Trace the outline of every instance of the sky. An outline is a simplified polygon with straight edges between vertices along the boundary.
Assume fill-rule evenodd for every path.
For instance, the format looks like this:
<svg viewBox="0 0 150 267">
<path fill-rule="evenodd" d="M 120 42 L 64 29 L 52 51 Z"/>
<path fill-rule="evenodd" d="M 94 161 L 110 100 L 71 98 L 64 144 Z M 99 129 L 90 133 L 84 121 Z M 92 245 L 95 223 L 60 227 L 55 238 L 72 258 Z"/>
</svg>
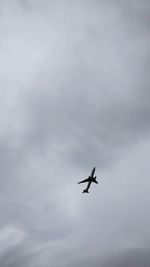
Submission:
<svg viewBox="0 0 150 267">
<path fill-rule="evenodd" d="M 149 192 L 150 184 L 149 176 L 150 170 L 149 158 L 150 144 L 150 93 L 149 89 L 150 79 L 149 71 L 150 61 L 150 37 L 149 33 L 150 13 L 150 2 L 146 0 L 78 0 L 74 1 L 64 0 L 0 0 L 0 141 L 0 267 L 91 267 L 133 267 L 150 266 L 150 240 L 149 231 L 150 219 L 149 208 L 150 196 Z M 88 177 L 94 165 L 96 168 L 96 174 L 99 185 L 91 185 L 90 194 L 82 194 L 85 184 L 78 185 L 77 182 Z"/>
</svg>

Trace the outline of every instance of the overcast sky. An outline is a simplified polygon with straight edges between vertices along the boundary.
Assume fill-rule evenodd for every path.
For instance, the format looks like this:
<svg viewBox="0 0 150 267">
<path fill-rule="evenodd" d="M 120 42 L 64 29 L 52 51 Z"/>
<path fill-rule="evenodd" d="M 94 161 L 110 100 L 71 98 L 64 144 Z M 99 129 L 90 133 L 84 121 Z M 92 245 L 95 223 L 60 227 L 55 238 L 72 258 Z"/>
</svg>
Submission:
<svg viewBox="0 0 150 267">
<path fill-rule="evenodd" d="M 0 267 L 7 267 L 124 267 L 128 266 L 145 267 L 150 267 L 150 216 L 149 212 L 150 194 L 150 87 L 150 77 L 149 73 L 150 65 L 150 2 L 146 0 L 54 0 L 0 0 Z M 86 185 L 77 185 L 77 182 L 88 177 L 94 165 L 96 168 L 96 173 L 99 184 L 91 186 L 89 194 L 81 194 Z"/>
</svg>

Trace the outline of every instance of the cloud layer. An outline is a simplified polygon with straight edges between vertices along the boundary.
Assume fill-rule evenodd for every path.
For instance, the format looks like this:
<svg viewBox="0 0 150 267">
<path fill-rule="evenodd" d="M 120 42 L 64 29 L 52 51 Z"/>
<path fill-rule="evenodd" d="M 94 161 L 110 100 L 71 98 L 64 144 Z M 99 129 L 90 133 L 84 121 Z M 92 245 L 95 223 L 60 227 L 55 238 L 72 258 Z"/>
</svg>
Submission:
<svg viewBox="0 0 150 267">
<path fill-rule="evenodd" d="M 0 120 L 1 124 L 0 135 L 0 164 L 1 168 L 0 189 L 0 266 L 10 267 L 17 266 L 27 267 L 92 266 L 96 267 L 123 266 L 149 266 L 149 229 L 150 219 L 147 208 L 149 201 L 149 152 L 150 142 L 149 135 L 150 131 L 149 82 L 149 16 L 150 6 L 147 1 L 80 1 L 36 1 L 0 1 L 0 56 L 1 60 L 0 69 L 0 91 L 1 107 Z M 77 181 L 89 175 L 91 168 L 96 165 L 99 186 L 92 186 L 90 194 L 86 196 L 81 195 L 82 186 L 76 186 Z"/>
</svg>

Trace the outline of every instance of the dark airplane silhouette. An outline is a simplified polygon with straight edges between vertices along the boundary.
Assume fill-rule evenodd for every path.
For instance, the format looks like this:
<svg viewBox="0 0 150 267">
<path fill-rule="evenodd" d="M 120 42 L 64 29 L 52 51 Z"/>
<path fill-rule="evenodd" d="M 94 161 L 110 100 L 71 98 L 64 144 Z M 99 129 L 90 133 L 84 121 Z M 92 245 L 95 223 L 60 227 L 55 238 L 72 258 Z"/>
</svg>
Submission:
<svg viewBox="0 0 150 267">
<path fill-rule="evenodd" d="M 94 178 L 94 173 L 96 168 L 94 167 L 92 171 L 90 176 L 86 179 L 82 181 L 78 182 L 78 184 L 86 182 L 88 182 L 86 190 L 85 188 L 82 193 L 89 193 L 88 189 L 89 189 L 92 182 L 96 183 L 97 185 L 98 183 L 96 179 L 96 175 Z"/>
</svg>

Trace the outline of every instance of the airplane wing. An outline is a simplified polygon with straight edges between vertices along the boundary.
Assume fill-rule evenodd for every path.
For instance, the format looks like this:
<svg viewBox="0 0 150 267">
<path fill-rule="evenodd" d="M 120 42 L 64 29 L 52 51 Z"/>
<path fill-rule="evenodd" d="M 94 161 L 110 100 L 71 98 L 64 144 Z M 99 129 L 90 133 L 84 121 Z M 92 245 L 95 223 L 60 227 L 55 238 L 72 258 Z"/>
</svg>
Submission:
<svg viewBox="0 0 150 267">
<path fill-rule="evenodd" d="M 78 183 L 78 184 L 86 182 L 89 182 L 89 178 L 86 179 L 79 182 Z"/>
</svg>

